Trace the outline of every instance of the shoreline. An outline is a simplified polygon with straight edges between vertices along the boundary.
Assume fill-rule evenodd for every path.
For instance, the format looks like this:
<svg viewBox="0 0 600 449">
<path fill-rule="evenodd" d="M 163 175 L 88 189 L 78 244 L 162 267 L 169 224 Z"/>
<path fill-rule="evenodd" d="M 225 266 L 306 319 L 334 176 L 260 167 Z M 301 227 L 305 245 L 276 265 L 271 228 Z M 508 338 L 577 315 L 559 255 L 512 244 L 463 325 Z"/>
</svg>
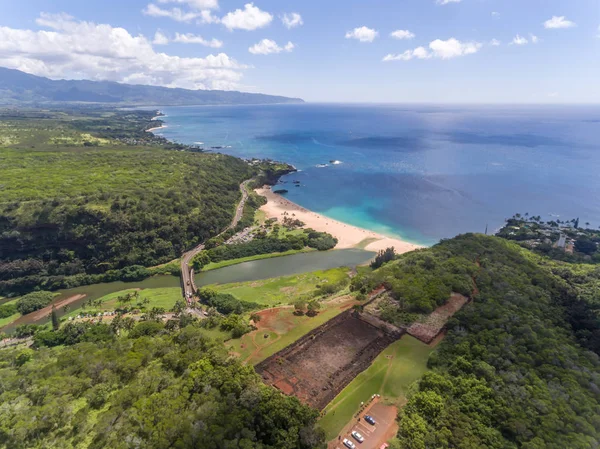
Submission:
<svg viewBox="0 0 600 449">
<path fill-rule="evenodd" d="M 151 128 L 144 130 L 147 132 L 151 132 L 151 133 L 157 130 L 163 129 L 168 127 L 166 125 L 162 125 L 160 126 Z"/>
<path fill-rule="evenodd" d="M 305 228 L 311 228 L 317 231 L 329 233 L 338 239 L 335 249 L 358 248 L 359 244 L 368 239 L 376 239 L 367 244 L 363 249 L 376 252 L 393 246 L 397 254 L 405 253 L 416 249 L 423 248 L 423 246 L 404 241 L 399 238 L 394 238 L 336 220 L 309 210 L 279 195 L 272 192 L 270 188 L 264 187 L 255 190 L 256 193 L 266 198 L 268 203 L 259 208 L 269 218 L 277 218 L 280 223 L 285 213 L 305 223 Z"/>
</svg>

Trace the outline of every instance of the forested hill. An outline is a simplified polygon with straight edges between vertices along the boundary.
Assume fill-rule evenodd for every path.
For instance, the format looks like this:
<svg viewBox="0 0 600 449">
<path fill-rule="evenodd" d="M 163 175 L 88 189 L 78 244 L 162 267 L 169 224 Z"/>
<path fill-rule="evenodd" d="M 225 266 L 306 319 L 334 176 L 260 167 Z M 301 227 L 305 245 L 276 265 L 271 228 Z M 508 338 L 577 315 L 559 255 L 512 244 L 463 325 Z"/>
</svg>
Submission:
<svg viewBox="0 0 600 449">
<path fill-rule="evenodd" d="M 71 80 L 51 80 L 47 78 L 31 75 L 17 70 L 0 67 L 0 105 L 7 105 L 82 102 L 111 104 L 144 105 L 192 105 L 247 104 L 300 103 L 302 99 L 261 94 L 232 91 L 208 90 L 192 90 L 152 86 L 123 84 L 105 81 Z"/>
<path fill-rule="evenodd" d="M 0 296 L 25 293 L 38 289 L 48 290 L 116 280 L 136 280 L 150 275 L 146 268 L 169 262 L 181 256 L 182 252 L 218 234 L 230 223 L 241 196 L 239 184 L 259 174 L 261 167 L 227 155 L 202 152 L 198 149 L 170 143 L 144 131 L 152 122 L 154 112 L 108 111 L 73 111 L 40 111 L 0 114 Z"/>
<path fill-rule="evenodd" d="M 477 235 L 464 235 L 441 243 L 432 248 L 403 255 L 361 280 L 353 280 L 353 284 L 385 282 L 397 298 L 416 298 L 407 308 L 429 308 L 428 303 L 448 291 L 464 289 L 464 280 L 472 277 L 473 301 L 451 319 L 447 336 L 427 363 L 432 370 L 424 375 L 401 413 L 399 439 L 393 446 L 414 449 L 437 448 L 485 448 L 570 449 L 597 448 L 600 437 L 600 317 L 597 297 L 589 294 L 597 285 L 597 278 L 585 276 L 580 267 L 553 263 L 500 238 Z"/>
</svg>

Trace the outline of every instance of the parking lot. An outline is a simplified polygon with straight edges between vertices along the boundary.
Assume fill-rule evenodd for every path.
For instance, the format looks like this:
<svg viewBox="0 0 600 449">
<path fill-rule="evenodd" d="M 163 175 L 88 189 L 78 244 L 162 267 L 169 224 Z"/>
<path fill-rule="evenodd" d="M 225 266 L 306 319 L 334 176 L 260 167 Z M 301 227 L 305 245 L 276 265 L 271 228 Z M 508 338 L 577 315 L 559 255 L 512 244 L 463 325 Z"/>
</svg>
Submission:
<svg viewBox="0 0 600 449">
<path fill-rule="evenodd" d="M 396 435 L 398 428 L 396 421 L 397 409 L 393 406 L 387 406 L 379 402 L 375 401 L 360 415 L 360 419 L 354 417 L 351 424 L 346 427 L 338 440 L 329 444 L 329 449 L 347 449 L 342 442 L 345 438 L 353 442 L 357 448 L 364 449 L 378 449 L 385 443 Z M 351 436 L 351 431 L 358 431 L 364 438 L 364 442 L 360 443 Z M 368 423 L 364 419 L 364 415 L 370 415 L 375 419 L 376 423 L 374 426 Z"/>
</svg>

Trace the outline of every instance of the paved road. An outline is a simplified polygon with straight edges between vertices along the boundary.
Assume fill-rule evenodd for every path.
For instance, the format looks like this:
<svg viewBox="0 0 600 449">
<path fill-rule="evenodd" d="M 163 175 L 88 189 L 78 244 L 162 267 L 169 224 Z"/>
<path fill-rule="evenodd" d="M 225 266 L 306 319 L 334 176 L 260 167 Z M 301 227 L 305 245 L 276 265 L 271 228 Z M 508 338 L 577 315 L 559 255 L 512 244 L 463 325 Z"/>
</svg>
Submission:
<svg viewBox="0 0 600 449">
<path fill-rule="evenodd" d="M 181 264 L 183 295 L 186 300 L 192 297 L 195 292 L 195 287 L 193 279 L 193 270 L 190 264 L 192 258 L 198 253 L 204 249 L 204 244 L 202 244 L 183 254 Z M 239 185 L 242 193 L 242 197 L 236 209 L 236 211 L 231 223 L 218 235 L 220 235 L 233 228 L 236 226 L 242 217 L 245 204 L 248 198 L 248 194 L 246 188 L 247 184 L 252 180 L 248 180 Z"/>
</svg>

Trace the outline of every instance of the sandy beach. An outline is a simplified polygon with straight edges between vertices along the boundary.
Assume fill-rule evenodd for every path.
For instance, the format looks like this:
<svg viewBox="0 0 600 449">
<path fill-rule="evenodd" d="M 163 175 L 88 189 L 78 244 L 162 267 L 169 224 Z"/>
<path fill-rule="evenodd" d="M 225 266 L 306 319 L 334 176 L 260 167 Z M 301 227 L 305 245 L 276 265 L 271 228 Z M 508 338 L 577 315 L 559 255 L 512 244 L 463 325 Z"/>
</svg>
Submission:
<svg viewBox="0 0 600 449">
<path fill-rule="evenodd" d="M 328 232 L 338 239 L 337 249 L 352 248 L 367 239 L 373 240 L 364 249 L 371 251 L 379 251 L 393 246 L 398 254 L 403 253 L 417 249 L 421 246 L 390 237 L 368 230 L 341 222 L 306 209 L 274 193 L 268 188 L 255 189 L 258 194 L 267 198 L 268 203 L 260 208 L 268 218 L 277 218 L 281 223 L 284 212 L 305 223 L 305 227 L 314 229 L 323 232 Z"/>
<path fill-rule="evenodd" d="M 152 128 L 146 130 L 146 132 L 153 132 L 160 129 L 167 128 L 166 124 L 161 126 Z"/>
</svg>

